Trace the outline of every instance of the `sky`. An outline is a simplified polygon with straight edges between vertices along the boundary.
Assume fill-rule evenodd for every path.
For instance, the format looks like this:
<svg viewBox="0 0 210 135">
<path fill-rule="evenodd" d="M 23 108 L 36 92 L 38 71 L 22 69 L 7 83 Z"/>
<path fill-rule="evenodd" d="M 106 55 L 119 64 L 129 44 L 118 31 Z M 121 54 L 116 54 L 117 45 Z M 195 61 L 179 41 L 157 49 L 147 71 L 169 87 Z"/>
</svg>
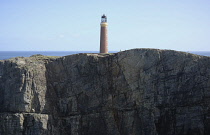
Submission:
<svg viewBox="0 0 210 135">
<path fill-rule="evenodd" d="M 168 49 L 182 51 L 210 51 L 210 0 L 0 0 L 0 51 L 98 51 L 100 43 L 100 27 L 101 15 L 106 14 L 109 26 L 108 27 L 108 33 L 109 51 L 115 51 L 126 50 L 136 48 L 149 48 Z"/>
</svg>

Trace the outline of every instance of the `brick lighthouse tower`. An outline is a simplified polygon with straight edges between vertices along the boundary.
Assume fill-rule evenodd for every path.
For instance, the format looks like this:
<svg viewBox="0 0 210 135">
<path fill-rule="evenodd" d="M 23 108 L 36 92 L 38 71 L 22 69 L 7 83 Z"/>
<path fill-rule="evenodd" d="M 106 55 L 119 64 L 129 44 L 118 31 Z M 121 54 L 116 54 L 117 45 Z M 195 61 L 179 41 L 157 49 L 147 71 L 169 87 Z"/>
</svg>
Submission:
<svg viewBox="0 0 210 135">
<path fill-rule="evenodd" d="M 108 34 L 107 29 L 108 23 L 107 22 L 107 18 L 103 13 L 103 16 L 101 18 L 101 22 L 100 26 L 101 24 L 100 39 L 100 53 L 108 53 Z"/>
</svg>

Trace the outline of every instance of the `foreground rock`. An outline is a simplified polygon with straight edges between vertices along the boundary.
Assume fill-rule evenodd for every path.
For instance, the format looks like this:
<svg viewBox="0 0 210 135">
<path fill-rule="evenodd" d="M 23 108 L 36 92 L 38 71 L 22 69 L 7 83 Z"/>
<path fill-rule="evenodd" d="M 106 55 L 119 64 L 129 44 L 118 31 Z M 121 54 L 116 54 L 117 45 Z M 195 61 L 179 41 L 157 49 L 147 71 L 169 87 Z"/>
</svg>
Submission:
<svg viewBox="0 0 210 135">
<path fill-rule="evenodd" d="M 131 135 L 206 135 L 210 134 L 210 57 L 200 56 L 192 54 L 167 50 L 143 49 L 136 49 L 114 54 L 79 54 L 57 58 L 37 55 L 27 58 L 16 58 L 0 61 L 0 135 L 65 135 Z"/>
</svg>

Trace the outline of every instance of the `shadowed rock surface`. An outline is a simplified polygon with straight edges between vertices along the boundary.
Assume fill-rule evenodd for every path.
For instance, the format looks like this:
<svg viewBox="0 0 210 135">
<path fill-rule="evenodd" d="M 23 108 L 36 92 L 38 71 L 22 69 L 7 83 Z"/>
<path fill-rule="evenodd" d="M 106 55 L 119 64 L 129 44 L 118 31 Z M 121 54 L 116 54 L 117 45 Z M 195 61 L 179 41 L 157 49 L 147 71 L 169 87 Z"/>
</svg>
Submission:
<svg viewBox="0 0 210 135">
<path fill-rule="evenodd" d="M 210 135 L 210 57 L 202 56 L 169 50 L 145 49 L 134 49 L 113 54 L 78 54 L 62 57 L 49 57 L 40 55 L 36 55 L 26 58 L 20 57 L 0 61 L 0 135 Z"/>
</svg>

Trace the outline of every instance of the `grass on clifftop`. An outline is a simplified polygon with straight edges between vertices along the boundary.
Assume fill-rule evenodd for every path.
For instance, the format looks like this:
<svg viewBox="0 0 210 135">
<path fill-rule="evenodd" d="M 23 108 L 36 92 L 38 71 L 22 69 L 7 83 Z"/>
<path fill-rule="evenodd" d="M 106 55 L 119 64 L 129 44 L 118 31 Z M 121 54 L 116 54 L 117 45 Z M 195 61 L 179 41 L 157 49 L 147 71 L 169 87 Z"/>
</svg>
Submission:
<svg viewBox="0 0 210 135">
<path fill-rule="evenodd" d="M 34 55 L 30 56 L 30 57 L 38 59 L 56 59 L 62 57 L 60 56 L 46 56 L 39 54 Z"/>
</svg>

